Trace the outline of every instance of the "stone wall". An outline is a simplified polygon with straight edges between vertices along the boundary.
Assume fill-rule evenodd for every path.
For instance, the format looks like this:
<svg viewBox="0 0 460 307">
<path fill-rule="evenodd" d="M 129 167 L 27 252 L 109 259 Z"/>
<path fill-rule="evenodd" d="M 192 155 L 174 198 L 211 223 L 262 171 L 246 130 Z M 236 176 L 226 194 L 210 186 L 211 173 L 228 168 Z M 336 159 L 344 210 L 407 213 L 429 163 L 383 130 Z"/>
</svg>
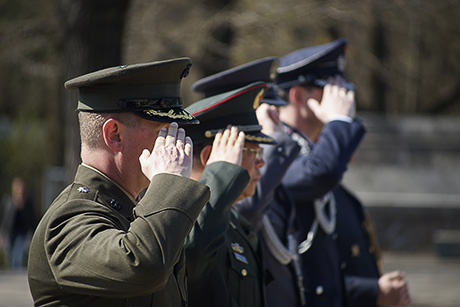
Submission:
<svg viewBox="0 0 460 307">
<path fill-rule="evenodd" d="M 360 114 L 366 124 L 368 132 L 359 149 L 344 178 L 343 183 L 355 192 L 369 210 L 375 222 L 379 239 L 383 249 L 417 250 L 434 250 L 433 235 L 438 229 L 460 229 L 460 117 L 385 116 L 373 114 Z"/>
</svg>

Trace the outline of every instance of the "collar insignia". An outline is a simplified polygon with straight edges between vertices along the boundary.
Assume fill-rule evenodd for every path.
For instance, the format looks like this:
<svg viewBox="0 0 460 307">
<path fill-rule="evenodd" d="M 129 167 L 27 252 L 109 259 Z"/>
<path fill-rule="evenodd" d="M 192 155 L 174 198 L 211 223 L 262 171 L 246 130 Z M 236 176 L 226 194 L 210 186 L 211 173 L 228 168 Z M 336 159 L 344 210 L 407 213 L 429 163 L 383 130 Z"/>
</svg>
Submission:
<svg viewBox="0 0 460 307">
<path fill-rule="evenodd" d="M 244 253 L 244 249 L 243 246 L 242 246 L 238 243 L 231 243 L 231 246 L 233 250 L 234 251 L 240 254 Z"/>
<path fill-rule="evenodd" d="M 81 186 L 82 187 L 80 187 L 76 190 L 81 193 L 87 193 L 89 192 L 89 188 Z"/>
</svg>

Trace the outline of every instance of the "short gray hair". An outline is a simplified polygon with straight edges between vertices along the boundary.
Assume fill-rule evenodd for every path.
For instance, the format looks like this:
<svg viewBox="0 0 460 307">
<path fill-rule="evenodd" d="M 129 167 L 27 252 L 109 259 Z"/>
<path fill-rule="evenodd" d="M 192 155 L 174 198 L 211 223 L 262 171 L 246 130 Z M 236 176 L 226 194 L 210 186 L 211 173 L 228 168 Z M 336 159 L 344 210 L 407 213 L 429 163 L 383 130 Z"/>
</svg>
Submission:
<svg viewBox="0 0 460 307">
<path fill-rule="evenodd" d="M 121 113 L 99 113 L 83 112 L 79 112 L 78 117 L 79 115 L 80 136 L 82 145 L 86 146 L 90 149 L 96 149 L 100 147 L 103 143 L 102 136 L 102 129 L 104 124 L 108 119 L 112 118 L 116 120 L 129 127 L 135 127 L 139 125 L 141 121 L 139 117 L 138 119 L 134 114 L 125 112 Z"/>
</svg>

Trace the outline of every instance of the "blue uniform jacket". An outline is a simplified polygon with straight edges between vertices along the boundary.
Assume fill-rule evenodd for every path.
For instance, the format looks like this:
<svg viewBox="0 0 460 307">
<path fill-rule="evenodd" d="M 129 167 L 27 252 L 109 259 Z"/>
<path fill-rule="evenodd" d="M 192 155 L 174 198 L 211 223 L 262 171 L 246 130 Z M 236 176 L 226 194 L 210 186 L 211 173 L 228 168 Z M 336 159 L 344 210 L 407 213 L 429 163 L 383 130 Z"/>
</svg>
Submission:
<svg viewBox="0 0 460 307">
<path fill-rule="evenodd" d="M 297 279 L 292 264 L 284 265 L 277 261 L 269 250 L 264 239 L 260 234 L 261 222 L 261 217 L 267 213 L 277 235 L 286 247 L 287 233 L 295 233 L 296 229 L 295 219 L 291 217 L 295 216 L 293 203 L 285 189 L 281 184 L 281 180 L 285 174 L 289 166 L 297 156 L 301 148 L 284 132 L 277 132 L 271 135 L 278 142 L 277 146 L 269 145 L 264 146 L 264 155 L 265 165 L 260 169 L 262 176 L 260 181 L 257 186 L 255 194 L 235 204 L 234 208 L 240 212 L 259 231 L 265 264 L 274 279 L 266 286 L 267 302 L 267 306 L 278 307 L 276 306 L 293 307 L 300 306 Z"/>
<path fill-rule="evenodd" d="M 377 296 L 379 291 L 378 280 L 380 275 L 375 254 L 377 247 L 370 244 L 369 237 L 365 227 L 366 219 L 364 209 L 360 202 L 357 198 L 341 185 L 340 185 L 333 190 L 337 205 L 337 230 L 338 236 L 337 241 L 341 259 L 344 264 L 345 282 L 348 306 L 359 307 L 363 307 L 376 306 Z"/>
<path fill-rule="evenodd" d="M 301 227 L 299 241 L 304 241 L 315 216 L 313 206 L 313 201 L 331 191 L 338 185 L 346 169 L 347 165 L 365 133 L 364 125 L 360 119 L 356 118 L 352 123 L 341 121 L 331 121 L 324 126 L 318 142 L 313 146 L 308 154 L 299 154 L 296 160 L 292 163 L 283 179 L 282 183 L 287 187 L 295 203 L 297 215 Z M 307 298 L 307 306 L 339 307 L 344 305 L 343 278 L 340 266 L 340 257 L 335 240 L 336 234 L 328 235 L 319 227 L 316 236 L 310 249 L 302 255 L 303 272 Z"/>
</svg>

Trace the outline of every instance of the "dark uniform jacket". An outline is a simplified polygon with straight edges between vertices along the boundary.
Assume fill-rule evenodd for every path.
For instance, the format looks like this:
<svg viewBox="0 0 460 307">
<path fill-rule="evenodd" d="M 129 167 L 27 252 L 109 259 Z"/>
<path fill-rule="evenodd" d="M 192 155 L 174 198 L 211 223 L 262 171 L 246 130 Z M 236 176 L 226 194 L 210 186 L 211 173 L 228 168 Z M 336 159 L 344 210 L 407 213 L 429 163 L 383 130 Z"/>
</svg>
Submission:
<svg viewBox="0 0 460 307">
<path fill-rule="evenodd" d="M 257 235 L 248 222 L 231 209 L 234 203 L 249 182 L 249 176 L 246 170 L 239 166 L 224 162 L 216 162 L 206 166 L 199 181 L 211 187 L 211 199 L 202 211 L 186 242 L 187 265 L 189 273 L 188 281 L 190 297 L 189 306 L 212 307 L 216 306 L 223 307 L 258 307 L 264 305 L 263 282 L 264 273 L 262 263 L 260 247 L 258 242 Z"/>
<path fill-rule="evenodd" d="M 35 233 L 31 244 L 28 271 L 30 289 L 36 306 L 184 306 L 187 300 L 185 259 L 184 258 L 183 243 L 201 209 L 209 198 L 209 189 L 202 184 L 187 178 L 169 174 L 159 174 L 155 176 L 141 201 L 136 205 L 117 185 L 99 172 L 84 166 L 80 166 L 75 177 L 75 181 L 60 194 L 44 215 Z"/>
<path fill-rule="evenodd" d="M 288 189 L 294 200 L 298 219 L 300 220 L 301 226 L 299 241 L 304 241 L 315 217 L 313 201 L 331 191 L 338 185 L 346 169 L 347 165 L 366 131 L 359 117 L 351 123 L 336 120 L 328 123 L 324 126 L 318 142 L 314 145 L 309 153 L 303 150 L 289 168 L 282 182 Z M 317 233 L 309 250 L 302 254 L 303 275 L 307 299 L 307 306 L 316 306 L 338 307 L 344 304 L 344 291 L 343 277 L 340 266 L 340 258 L 335 240 L 336 234 L 327 235 L 319 226 Z"/>
<path fill-rule="evenodd" d="M 284 247 L 288 248 L 288 234 L 295 236 L 297 230 L 295 221 L 295 207 L 285 188 L 281 184 L 281 180 L 289 166 L 299 153 L 300 147 L 285 132 L 277 132 L 269 136 L 276 140 L 278 144 L 276 146 L 270 145 L 264 146 L 264 157 L 265 165 L 260 169 L 262 176 L 254 195 L 236 203 L 234 208 L 254 225 L 258 232 L 262 245 L 265 264 L 273 279 L 268 284 L 266 288 L 267 302 L 267 306 L 274 306 L 293 307 L 300 306 L 299 291 L 297 276 L 295 272 L 294 263 L 282 264 L 275 258 L 266 241 L 263 230 L 262 217 L 267 214 L 277 236 Z"/>
<path fill-rule="evenodd" d="M 377 297 L 379 292 L 378 280 L 380 276 L 378 265 L 378 245 L 376 244 L 375 235 L 371 233 L 372 227 L 371 221 L 367 218 L 365 210 L 358 199 L 343 186 L 340 185 L 333 190 L 337 205 L 337 230 L 338 236 L 337 241 L 339 249 L 341 260 L 343 264 L 345 275 L 345 283 L 347 295 L 347 304 L 351 307 L 365 307 L 376 306 Z"/>
</svg>

